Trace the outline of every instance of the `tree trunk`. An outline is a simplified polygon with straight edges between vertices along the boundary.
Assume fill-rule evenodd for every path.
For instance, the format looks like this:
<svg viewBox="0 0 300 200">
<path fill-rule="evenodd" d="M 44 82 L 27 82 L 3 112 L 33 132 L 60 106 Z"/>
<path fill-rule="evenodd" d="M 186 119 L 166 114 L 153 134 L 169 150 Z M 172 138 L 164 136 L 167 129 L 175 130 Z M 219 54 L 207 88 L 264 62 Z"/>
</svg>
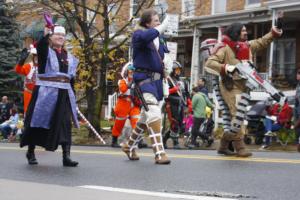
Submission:
<svg viewBox="0 0 300 200">
<path fill-rule="evenodd" d="M 87 97 L 87 118 L 89 121 L 94 127 L 98 132 L 100 129 L 97 122 L 97 117 L 94 113 L 95 110 L 97 110 L 96 97 L 95 99 L 96 93 L 96 91 L 93 91 L 92 88 L 88 88 L 86 91 Z M 90 129 L 89 136 L 92 137 L 93 135 L 93 134 Z"/>
<path fill-rule="evenodd" d="M 87 100 L 87 107 L 88 119 L 97 131 L 100 133 L 101 129 L 101 115 L 102 107 L 104 99 L 106 84 L 106 74 L 104 69 L 106 69 L 106 64 L 103 63 L 105 62 L 102 62 L 103 64 L 100 71 L 101 74 L 100 75 L 99 87 L 95 90 L 91 87 L 86 90 Z M 94 133 L 91 133 L 90 131 L 90 135 Z"/>
</svg>

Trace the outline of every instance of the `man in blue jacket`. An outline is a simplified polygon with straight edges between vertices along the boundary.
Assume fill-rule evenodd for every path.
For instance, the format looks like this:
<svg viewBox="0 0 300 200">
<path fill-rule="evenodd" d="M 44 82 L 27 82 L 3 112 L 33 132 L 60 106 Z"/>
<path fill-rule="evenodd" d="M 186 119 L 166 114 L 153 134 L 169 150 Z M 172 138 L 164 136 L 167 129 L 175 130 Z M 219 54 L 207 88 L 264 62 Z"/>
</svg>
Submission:
<svg viewBox="0 0 300 200">
<path fill-rule="evenodd" d="M 161 110 L 158 103 L 164 98 L 163 90 L 164 68 L 166 57 L 168 50 L 164 41 L 160 36 L 166 30 L 168 21 L 168 16 L 161 25 L 158 14 L 154 9 L 148 9 L 143 12 L 140 21 L 132 37 L 133 59 L 133 64 L 136 69 L 133 76 L 135 84 L 139 86 L 149 108 L 149 112 L 142 107 L 140 118 L 128 141 L 122 146 L 122 149 L 126 154 L 130 160 L 140 160 L 135 150 L 137 147 L 138 141 L 141 140 L 144 131 L 148 129 L 149 135 L 155 156 L 155 164 L 169 164 L 170 162 L 166 155 L 162 141 L 161 126 Z"/>
</svg>

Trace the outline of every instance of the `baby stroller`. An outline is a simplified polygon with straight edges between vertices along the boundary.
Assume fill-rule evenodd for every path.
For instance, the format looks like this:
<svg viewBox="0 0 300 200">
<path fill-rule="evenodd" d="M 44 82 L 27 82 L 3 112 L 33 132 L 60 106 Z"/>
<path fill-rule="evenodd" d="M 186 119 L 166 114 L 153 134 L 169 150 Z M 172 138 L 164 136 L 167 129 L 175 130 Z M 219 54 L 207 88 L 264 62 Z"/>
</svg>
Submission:
<svg viewBox="0 0 300 200">
<path fill-rule="evenodd" d="M 260 101 L 253 105 L 247 113 L 246 118 L 248 122 L 246 129 L 246 133 L 244 138 L 244 142 L 247 144 L 251 144 L 252 142 L 252 137 L 256 138 L 255 139 L 255 144 L 257 145 L 261 145 L 263 142 L 263 140 L 265 132 L 264 119 L 267 113 L 266 110 L 267 106 L 268 106 L 266 101 Z"/>
<path fill-rule="evenodd" d="M 213 144 L 214 140 L 212 134 L 214 127 L 214 122 L 212 118 L 207 118 L 201 125 L 199 129 L 200 136 L 204 144 L 205 143 L 206 143 L 206 147 L 209 147 Z"/>
</svg>

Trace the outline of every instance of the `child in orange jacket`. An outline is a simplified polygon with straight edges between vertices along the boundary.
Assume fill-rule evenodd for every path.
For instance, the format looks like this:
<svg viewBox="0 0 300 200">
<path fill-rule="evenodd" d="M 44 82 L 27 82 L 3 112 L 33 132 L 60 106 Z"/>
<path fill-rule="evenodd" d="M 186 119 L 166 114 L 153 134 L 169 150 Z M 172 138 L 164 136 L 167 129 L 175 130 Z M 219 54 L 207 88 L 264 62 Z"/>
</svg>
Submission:
<svg viewBox="0 0 300 200">
<path fill-rule="evenodd" d="M 129 62 L 124 66 L 122 70 L 121 75 L 123 79 L 119 80 L 118 84 L 119 88 L 119 94 L 114 112 L 115 112 L 116 120 L 115 118 L 115 123 L 112 130 L 112 142 L 111 146 L 113 147 L 117 147 L 119 146 L 117 142 L 118 138 L 121 134 L 127 118 L 128 120 L 129 118 L 132 128 L 134 129 L 139 118 L 140 113 L 140 109 L 139 105 L 137 105 L 134 98 L 135 98 L 132 94 L 131 88 L 133 77 L 133 72 L 134 68 L 132 64 L 132 63 Z"/>
</svg>

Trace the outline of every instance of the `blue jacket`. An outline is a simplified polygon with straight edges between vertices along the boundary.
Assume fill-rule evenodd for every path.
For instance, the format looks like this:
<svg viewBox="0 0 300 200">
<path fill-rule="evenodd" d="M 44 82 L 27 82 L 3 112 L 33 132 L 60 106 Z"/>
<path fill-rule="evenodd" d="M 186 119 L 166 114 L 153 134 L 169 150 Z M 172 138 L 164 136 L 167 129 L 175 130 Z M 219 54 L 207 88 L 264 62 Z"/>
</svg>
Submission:
<svg viewBox="0 0 300 200">
<path fill-rule="evenodd" d="M 153 42 L 154 38 L 159 37 L 159 32 L 155 29 L 152 28 L 148 29 L 140 28 L 134 32 L 132 38 L 133 60 L 133 64 L 136 69 L 144 69 L 150 72 L 155 72 L 159 73 L 163 76 L 163 68 L 162 61 L 164 58 L 164 53 L 169 52 L 162 38 L 159 38 L 159 48 L 158 50 L 160 57 L 158 56 L 157 51 Z M 163 96 L 162 87 L 162 79 L 154 81 L 147 83 L 140 86 L 143 93 L 150 93 L 154 95 L 158 100 L 162 100 Z M 135 82 L 137 83 L 150 77 L 149 73 L 135 72 L 133 77 Z"/>
</svg>

